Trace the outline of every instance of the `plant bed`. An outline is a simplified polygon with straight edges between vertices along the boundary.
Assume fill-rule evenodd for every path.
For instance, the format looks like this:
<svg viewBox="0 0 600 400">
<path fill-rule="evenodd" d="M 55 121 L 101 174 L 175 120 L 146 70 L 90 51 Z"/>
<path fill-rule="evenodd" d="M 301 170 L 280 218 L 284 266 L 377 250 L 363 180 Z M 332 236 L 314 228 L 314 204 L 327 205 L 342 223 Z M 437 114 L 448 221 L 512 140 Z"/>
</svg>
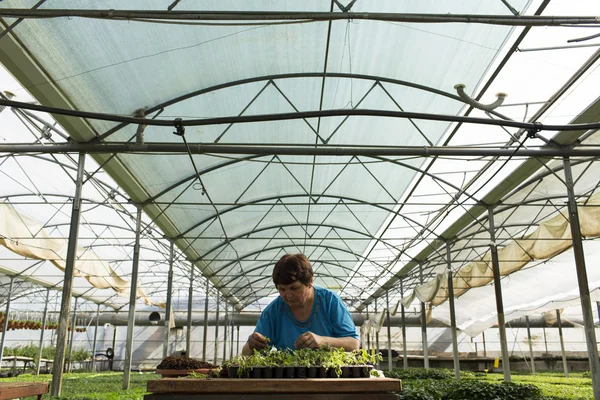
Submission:
<svg viewBox="0 0 600 400">
<path fill-rule="evenodd" d="M 162 360 L 160 364 L 157 367 L 155 372 L 163 377 L 176 377 L 187 376 L 191 374 L 209 374 L 217 369 L 218 367 L 210 363 L 198 359 L 179 356 L 169 356 Z"/>
</svg>

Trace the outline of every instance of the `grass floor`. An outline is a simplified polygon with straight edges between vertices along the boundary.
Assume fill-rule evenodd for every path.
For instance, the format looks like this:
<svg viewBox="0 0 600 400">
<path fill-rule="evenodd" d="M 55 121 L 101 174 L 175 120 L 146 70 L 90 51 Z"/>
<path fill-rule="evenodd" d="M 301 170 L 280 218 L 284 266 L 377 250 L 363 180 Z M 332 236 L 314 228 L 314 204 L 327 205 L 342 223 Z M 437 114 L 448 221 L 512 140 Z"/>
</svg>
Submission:
<svg viewBox="0 0 600 400">
<path fill-rule="evenodd" d="M 153 373 L 132 373 L 130 389 L 126 391 L 121 390 L 122 385 L 123 373 L 115 372 L 104 372 L 102 373 L 73 373 L 63 375 L 63 384 L 60 399 L 79 399 L 135 400 L 142 399 L 146 391 L 146 381 L 158 378 L 160 377 Z M 535 376 L 517 372 L 512 374 L 512 381 L 516 383 L 534 384 L 542 390 L 544 395 L 552 399 L 577 400 L 593 399 L 591 379 L 584 377 L 582 373 L 571 373 L 568 379 L 559 373 L 539 373 Z M 21 375 L 14 378 L 1 378 L 0 382 L 16 381 L 21 382 L 51 382 L 51 375 Z M 499 383 L 503 381 L 503 374 L 491 373 L 486 375 L 478 375 L 473 379 L 494 383 Z M 405 380 L 404 386 L 410 385 L 410 380 Z M 51 399 L 50 395 L 45 395 L 43 399 Z M 33 396 L 27 399 L 35 399 Z"/>
<path fill-rule="evenodd" d="M 565 378 L 563 373 L 557 372 L 539 372 L 534 376 L 527 372 L 511 372 L 511 382 L 525 384 L 532 384 L 540 388 L 544 396 L 559 399 L 572 400 L 576 399 L 581 400 L 593 399 L 592 383 L 589 374 L 586 378 L 582 372 L 573 372 L 569 373 L 569 377 Z M 492 383 L 496 382 L 499 383 L 503 381 L 503 374 L 495 373 L 484 375 L 477 375 L 477 379 Z"/>
<path fill-rule="evenodd" d="M 146 381 L 160 378 L 160 375 L 148 372 L 142 373 L 132 372 L 130 376 L 130 389 L 126 390 L 122 390 L 123 372 L 103 372 L 101 373 L 76 373 L 64 374 L 62 388 L 60 397 L 52 397 L 48 394 L 43 396 L 43 399 L 71 399 L 75 400 L 92 399 L 121 400 L 135 400 L 142 399 L 146 391 Z M 25 374 L 12 378 L 1 378 L 0 382 L 51 382 L 52 375 L 46 374 L 38 376 Z M 36 399 L 36 397 L 27 397 L 26 399 Z"/>
</svg>

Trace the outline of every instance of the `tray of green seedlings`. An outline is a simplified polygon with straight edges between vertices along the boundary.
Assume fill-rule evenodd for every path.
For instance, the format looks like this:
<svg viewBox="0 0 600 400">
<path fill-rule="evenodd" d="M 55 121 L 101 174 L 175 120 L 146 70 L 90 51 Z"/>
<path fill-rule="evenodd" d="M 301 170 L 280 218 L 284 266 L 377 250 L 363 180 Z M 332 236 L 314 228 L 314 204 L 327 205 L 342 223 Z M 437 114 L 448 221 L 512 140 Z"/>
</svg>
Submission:
<svg viewBox="0 0 600 400">
<path fill-rule="evenodd" d="M 370 376 L 376 362 L 381 359 L 381 354 L 371 354 L 365 349 L 348 352 L 341 348 L 300 349 L 294 351 L 288 350 L 282 351 L 271 348 L 261 351 L 254 350 L 253 354 L 249 356 L 239 355 L 224 363 L 223 368 L 227 370 L 227 377 L 233 378 L 270 379 L 317 378 L 366 378 Z"/>
</svg>

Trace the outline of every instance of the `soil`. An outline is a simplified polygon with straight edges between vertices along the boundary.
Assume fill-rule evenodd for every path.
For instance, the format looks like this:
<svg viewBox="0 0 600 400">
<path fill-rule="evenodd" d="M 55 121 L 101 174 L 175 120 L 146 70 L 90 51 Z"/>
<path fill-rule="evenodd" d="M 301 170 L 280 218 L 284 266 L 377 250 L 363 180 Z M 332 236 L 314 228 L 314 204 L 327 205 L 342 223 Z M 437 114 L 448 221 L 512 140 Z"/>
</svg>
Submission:
<svg viewBox="0 0 600 400">
<path fill-rule="evenodd" d="M 187 370 L 207 368 L 216 368 L 216 366 L 208 362 L 203 361 L 198 359 L 185 357 L 181 356 L 168 356 L 162 360 L 162 361 L 157 367 L 158 370 L 165 370 L 169 369 L 176 370 Z"/>
</svg>

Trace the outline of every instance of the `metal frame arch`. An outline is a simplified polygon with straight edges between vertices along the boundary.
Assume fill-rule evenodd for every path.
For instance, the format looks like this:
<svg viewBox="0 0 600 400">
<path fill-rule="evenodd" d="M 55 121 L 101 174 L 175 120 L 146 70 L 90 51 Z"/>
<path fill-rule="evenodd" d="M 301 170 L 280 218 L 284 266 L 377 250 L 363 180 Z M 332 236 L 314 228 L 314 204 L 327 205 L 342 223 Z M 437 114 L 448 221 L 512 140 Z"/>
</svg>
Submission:
<svg viewBox="0 0 600 400">
<path fill-rule="evenodd" d="M 338 73 L 326 73 L 316 72 L 314 73 L 296 73 L 267 75 L 228 82 L 197 90 L 191 92 L 174 98 L 148 108 L 144 112 L 145 116 L 177 103 L 205 94 L 228 88 L 252 83 L 276 80 L 299 78 L 314 78 L 318 79 L 333 78 L 360 79 L 377 82 L 388 83 L 408 87 L 433 93 L 466 104 L 468 104 L 457 95 L 430 87 L 412 82 L 384 77 L 362 74 Z M 85 143 L 100 142 L 119 130 L 130 124 L 128 123 L 120 123 L 102 134 Z M 495 111 L 491 111 L 490 113 L 500 118 L 507 120 L 508 118 Z"/>
<path fill-rule="evenodd" d="M 210 278 L 218 275 L 218 273 L 233 264 L 241 261 L 249 257 L 265 252 L 273 250 L 282 249 L 289 247 L 294 247 L 295 243 L 290 245 L 280 245 L 264 248 L 263 249 L 244 254 L 234 261 L 230 261 L 223 265 L 217 270 L 213 272 L 210 276 L 205 277 Z M 345 249 L 340 249 L 333 246 L 318 245 L 306 244 L 306 247 L 313 247 L 320 248 L 331 249 L 345 253 L 350 254 L 356 257 L 357 261 L 364 258 L 362 255 L 355 253 Z M 380 267 L 381 265 L 371 260 L 367 260 L 370 262 Z M 203 260 L 199 259 L 198 262 Z"/>
<path fill-rule="evenodd" d="M 376 203 L 366 201 L 356 198 L 344 196 L 328 194 L 322 194 L 317 197 L 351 201 L 351 203 L 345 204 L 350 206 L 354 204 L 368 205 L 373 207 L 378 208 L 391 214 L 395 214 L 415 224 L 425 228 L 423 225 L 414 220 L 409 217 L 404 216 L 395 211 L 391 208 L 380 205 Z M 303 194 L 289 194 L 265 197 L 248 202 L 242 203 L 219 211 L 219 216 L 236 210 L 245 206 L 258 205 L 263 202 L 273 200 L 279 200 L 289 198 L 307 198 L 306 194 L 302 193 Z M 173 238 L 173 240 L 186 239 L 185 235 L 192 230 L 209 221 L 216 218 L 216 215 L 210 215 L 188 228 L 177 236 Z M 271 205 L 275 205 L 273 204 L 267 204 L 264 206 Z"/>
<path fill-rule="evenodd" d="M 234 237 L 227 237 L 226 240 L 208 250 L 199 257 L 203 258 L 208 257 L 209 254 L 228 244 L 233 241 L 247 237 L 260 232 L 288 227 L 316 226 L 337 229 L 352 232 L 365 237 L 365 240 L 373 240 L 374 236 L 361 231 L 339 225 L 332 224 L 310 223 L 289 223 L 285 224 L 275 225 L 263 227 L 262 228 L 242 233 Z M 343 238 L 336 240 L 345 240 Z M 337 239 L 331 238 L 332 241 Z M 391 246 L 395 248 L 395 246 L 389 245 Z"/>
</svg>

